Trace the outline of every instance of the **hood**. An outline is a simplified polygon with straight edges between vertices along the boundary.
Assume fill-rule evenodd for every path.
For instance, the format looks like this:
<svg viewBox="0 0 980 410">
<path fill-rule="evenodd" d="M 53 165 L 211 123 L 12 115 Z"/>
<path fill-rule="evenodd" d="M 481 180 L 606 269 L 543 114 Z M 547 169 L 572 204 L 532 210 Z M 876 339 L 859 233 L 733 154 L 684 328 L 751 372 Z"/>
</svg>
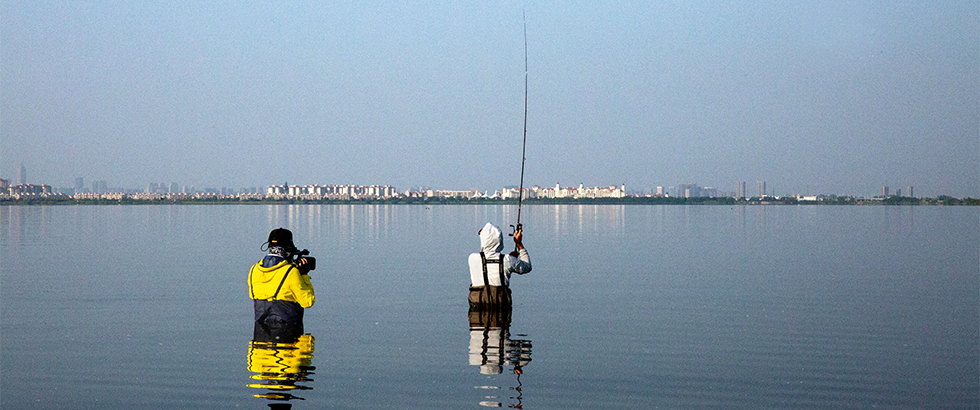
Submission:
<svg viewBox="0 0 980 410">
<path fill-rule="evenodd" d="M 503 249 L 502 232 L 494 225 L 488 222 L 480 231 L 481 249 L 488 257 L 495 256 Z"/>
</svg>

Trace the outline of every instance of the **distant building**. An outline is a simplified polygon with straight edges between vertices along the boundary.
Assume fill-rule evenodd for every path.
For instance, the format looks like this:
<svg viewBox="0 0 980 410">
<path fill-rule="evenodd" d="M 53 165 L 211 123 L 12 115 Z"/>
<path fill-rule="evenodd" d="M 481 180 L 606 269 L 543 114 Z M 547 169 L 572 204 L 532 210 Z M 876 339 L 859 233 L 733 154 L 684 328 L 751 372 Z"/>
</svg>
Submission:
<svg viewBox="0 0 980 410">
<path fill-rule="evenodd" d="M 742 181 L 737 183 L 735 199 L 742 199 L 746 197 L 746 182 Z"/>
<path fill-rule="evenodd" d="M 17 185 L 11 186 L 7 189 L 11 195 L 33 195 L 52 194 L 53 192 L 51 187 L 47 185 L 19 184 Z"/>
<path fill-rule="evenodd" d="M 26 167 L 21 162 L 18 172 L 18 184 L 21 185 L 26 185 L 27 183 Z"/>
<path fill-rule="evenodd" d="M 145 192 L 143 193 L 139 193 L 132 195 L 132 199 L 136 200 L 155 201 L 161 200 L 164 196 L 160 194 L 155 192 Z"/>
<path fill-rule="evenodd" d="M 714 188 L 701 186 L 700 184 L 679 184 L 676 189 L 676 196 L 688 198 L 713 197 L 718 197 L 718 190 Z"/>
<path fill-rule="evenodd" d="M 757 181 L 757 196 L 761 198 L 766 196 L 766 182 L 764 181 Z"/>
<path fill-rule="evenodd" d="M 92 192 L 95 193 L 107 193 L 108 191 L 107 182 L 105 181 L 93 181 L 92 184 Z"/>
<path fill-rule="evenodd" d="M 398 196 L 395 188 L 389 185 L 382 186 L 378 185 L 366 186 L 344 185 L 285 185 L 273 185 L 268 187 L 266 191 L 266 195 L 274 197 L 299 198 L 312 200 L 331 199 L 344 200 L 357 199 L 388 198 Z"/>
<path fill-rule="evenodd" d="M 432 190 L 430 189 L 425 191 L 425 196 L 429 198 L 473 198 L 482 197 L 479 191 L 475 189 L 467 190 L 466 191 L 460 190 Z"/>
<path fill-rule="evenodd" d="M 881 197 L 888 197 L 889 195 L 889 187 L 887 186 L 882 186 L 881 189 Z"/>
<path fill-rule="evenodd" d="M 913 186 L 909 185 L 907 188 L 907 196 L 910 197 L 914 198 Z"/>
<path fill-rule="evenodd" d="M 94 193 L 80 192 L 76 192 L 72 197 L 73 199 L 80 200 L 99 199 L 101 198 L 101 194 Z"/>
<path fill-rule="evenodd" d="M 584 187 L 584 184 L 580 184 L 578 188 L 570 187 L 563 187 L 557 183 L 554 188 L 542 188 L 535 186 L 532 190 L 525 189 L 523 198 L 611 198 L 621 198 L 626 197 L 626 191 L 625 184 L 618 187 L 614 185 L 603 187 Z M 500 192 L 502 199 L 514 198 L 518 198 L 518 189 L 514 188 L 505 188 Z"/>
</svg>

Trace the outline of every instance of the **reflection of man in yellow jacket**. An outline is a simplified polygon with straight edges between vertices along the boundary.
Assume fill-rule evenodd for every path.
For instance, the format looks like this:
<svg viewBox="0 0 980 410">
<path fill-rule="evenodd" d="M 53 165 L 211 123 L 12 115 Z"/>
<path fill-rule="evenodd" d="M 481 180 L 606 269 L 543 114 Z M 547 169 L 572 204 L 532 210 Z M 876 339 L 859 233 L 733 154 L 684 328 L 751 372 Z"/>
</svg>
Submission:
<svg viewBox="0 0 980 410">
<path fill-rule="evenodd" d="M 248 279 L 250 295 L 254 303 L 255 322 L 270 324 L 293 323 L 302 323 L 304 309 L 312 306 L 315 301 L 314 289 L 308 274 L 310 266 L 307 258 L 300 258 L 297 262 L 292 262 L 292 256 L 297 251 L 292 241 L 292 234 L 288 229 L 278 228 L 271 232 L 267 243 L 269 254 L 251 268 Z"/>
<path fill-rule="evenodd" d="M 248 359 L 248 369 L 254 373 L 251 378 L 256 380 L 265 381 L 263 383 L 248 384 L 249 387 L 274 390 L 308 390 L 312 387 L 295 384 L 299 382 L 307 382 L 312 381 L 307 377 L 316 368 L 311 364 L 314 350 L 314 338 L 308 334 L 303 334 L 292 340 L 288 340 L 284 343 L 265 342 L 253 340 L 250 344 Z M 261 396 L 267 398 L 278 399 L 278 396 Z"/>
<path fill-rule="evenodd" d="M 306 384 L 314 381 L 309 377 L 316 368 L 312 364 L 314 345 L 314 337 L 308 334 L 301 334 L 301 327 L 289 324 L 271 329 L 256 321 L 253 339 L 249 344 L 248 361 L 248 368 L 253 374 L 249 377 L 254 380 L 247 387 L 270 390 L 253 396 L 276 401 L 286 401 L 303 398 L 291 395 L 291 391 L 310 390 L 313 386 Z M 273 408 L 279 408 L 275 405 L 269 404 Z"/>
</svg>

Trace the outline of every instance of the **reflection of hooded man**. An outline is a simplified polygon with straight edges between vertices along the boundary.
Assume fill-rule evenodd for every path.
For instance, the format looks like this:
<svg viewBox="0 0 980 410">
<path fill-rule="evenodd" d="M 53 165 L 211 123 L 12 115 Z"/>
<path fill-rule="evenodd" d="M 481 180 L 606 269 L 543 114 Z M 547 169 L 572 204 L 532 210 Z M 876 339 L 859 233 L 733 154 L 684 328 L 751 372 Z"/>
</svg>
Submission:
<svg viewBox="0 0 980 410">
<path fill-rule="evenodd" d="M 531 345 L 529 340 L 511 340 L 509 330 L 511 322 L 511 309 L 503 308 L 492 310 L 469 310 L 469 317 L 470 326 L 469 365 L 480 366 L 480 374 L 501 374 L 504 365 L 514 365 L 515 372 L 519 372 L 522 367 L 530 361 L 530 349 Z"/>
<path fill-rule="evenodd" d="M 512 273 L 525 274 L 530 272 L 532 268 L 528 253 L 522 242 L 522 232 L 519 228 L 514 235 L 514 240 L 517 250 L 508 254 L 501 254 L 503 247 L 502 233 L 497 227 L 488 222 L 479 232 L 481 243 L 481 252 L 471 254 L 468 259 L 471 278 L 469 301 L 471 308 L 484 308 L 507 307 L 511 306 L 511 295 L 509 287 L 510 278 Z"/>
<path fill-rule="evenodd" d="M 469 347 L 469 364 L 473 366 L 479 366 L 481 375 L 495 375 L 502 374 L 505 368 L 512 366 L 513 373 L 517 375 L 517 385 L 511 389 L 517 392 L 517 396 L 510 398 L 516 400 L 516 404 L 507 407 L 520 408 L 523 392 L 520 378 L 523 373 L 523 369 L 531 360 L 531 339 L 512 339 L 509 330 L 511 319 L 511 308 L 505 308 L 497 309 L 469 310 L 469 319 L 470 340 Z M 501 397 L 488 392 L 492 395 L 486 395 L 479 405 L 489 407 L 502 407 Z M 490 385 L 480 385 L 476 388 L 500 392 L 502 387 Z M 499 382 L 505 382 L 505 379 L 495 379 Z M 488 379 L 480 379 L 485 383 Z"/>
</svg>

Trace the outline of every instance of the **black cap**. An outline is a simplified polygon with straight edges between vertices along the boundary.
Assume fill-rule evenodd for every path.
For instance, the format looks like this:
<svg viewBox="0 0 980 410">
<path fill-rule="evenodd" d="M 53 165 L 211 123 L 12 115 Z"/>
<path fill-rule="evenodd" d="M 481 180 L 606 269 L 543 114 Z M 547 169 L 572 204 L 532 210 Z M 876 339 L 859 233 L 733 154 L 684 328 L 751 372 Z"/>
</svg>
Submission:
<svg viewBox="0 0 980 410">
<path fill-rule="evenodd" d="M 268 246 L 272 247 L 277 246 L 287 248 L 294 248 L 292 240 L 292 233 L 288 229 L 282 228 L 278 228 L 271 231 L 269 237 L 268 242 Z"/>
</svg>

